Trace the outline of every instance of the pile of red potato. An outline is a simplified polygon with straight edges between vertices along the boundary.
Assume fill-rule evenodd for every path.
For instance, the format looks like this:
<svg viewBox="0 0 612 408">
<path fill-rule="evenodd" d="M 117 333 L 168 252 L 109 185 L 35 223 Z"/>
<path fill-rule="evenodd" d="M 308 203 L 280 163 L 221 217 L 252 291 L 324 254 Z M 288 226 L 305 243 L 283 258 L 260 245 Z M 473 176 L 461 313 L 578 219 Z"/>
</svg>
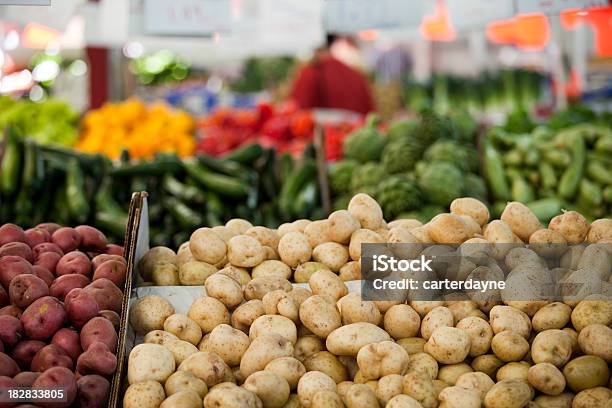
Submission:
<svg viewBox="0 0 612 408">
<path fill-rule="evenodd" d="M 61 401 L 44 401 L 34 400 L 29 404 L 0 403 L 0 407 L 107 407 L 110 389 L 110 381 L 117 365 L 116 352 L 126 270 L 122 247 L 108 243 L 103 233 L 92 227 L 84 225 L 72 228 L 46 223 L 25 231 L 17 225 L 5 224 L 0 227 L 0 391 L 8 393 L 8 388 L 25 387 L 40 389 L 62 390 L 64 397 Z"/>
</svg>

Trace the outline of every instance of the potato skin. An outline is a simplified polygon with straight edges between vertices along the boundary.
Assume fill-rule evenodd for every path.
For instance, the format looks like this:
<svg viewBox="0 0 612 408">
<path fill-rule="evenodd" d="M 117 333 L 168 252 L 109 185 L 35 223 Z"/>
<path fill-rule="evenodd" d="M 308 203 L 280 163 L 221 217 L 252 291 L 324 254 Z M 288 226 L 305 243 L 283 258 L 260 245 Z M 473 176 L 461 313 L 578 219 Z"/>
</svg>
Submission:
<svg viewBox="0 0 612 408">
<path fill-rule="evenodd" d="M 165 299 L 156 295 L 148 295 L 139 300 L 131 307 L 130 314 L 130 322 L 132 326 L 137 333 L 145 334 L 153 330 L 162 330 L 165 320 L 175 312 L 173 306 Z"/>
<path fill-rule="evenodd" d="M 129 385 L 123 398 L 123 408 L 155 408 L 159 407 L 165 398 L 164 390 L 161 384 L 156 381 L 149 380 Z"/>
<path fill-rule="evenodd" d="M 384 316 L 384 328 L 393 338 L 400 339 L 414 337 L 418 334 L 421 320 L 417 312 L 411 307 L 405 304 L 401 304 L 399 305 L 395 305 L 387 310 Z"/>
<path fill-rule="evenodd" d="M 244 354 L 240 362 L 240 372 L 246 377 L 257 371 L 263 370 L 268 363 L 273 360 L 280 357 L 288 357 L 293 356 L 294 349 L 292 343 L 284 337 L 275 333 L 270 333 L 259 336 L 253 340 Z"/>
<path fill-rule="evenodd" d="M 612 329 L 609 327 L 602 324 L 593 324 L 588 326 L 587 326 L 581 330 L 578 336 L 578 343 L 582 351 L 586 354 L 600 357 L 610 364 L 612 363 Z"/>
<path fill-rule="evenodd" d="M 129 384 L 134 384 L 140 382 L 151 380 L 163 383 L 175 370 L 175 362 L 174 357 L 170 351 L 163 346 L 155 344 L 146 343 L 135 346 L 130 353 L 128 360 L 128 372 L 127 376 Z"/>
<path fill-rule="evenodd" d="M 553 365 L 549 363 L 540 363 L 529 368 L 527 380 L 528 379 L 529 384 L 541 392 L 548 395 L 559 395 L 564 391 L 566 384 L 565 378 L 561 372 Z"/>
<path fill-rule="evenodd" d="M 560 302 L 553 302 L 543 307 L 536 312 L 532 319 L 533 329 L 538 332 L 550 329 L 563 329 L 567 324 L 569 322 L 572 310 L 568 305 Z"/>
<path fill-rule="evenodd" d="M 470 350 L 470 338 L 466 332 L 460 329 L 452 327 L 439 327 L 434 330 L 424 348 L 425 352 L 433 356 L 439 362 L 446 364 L 454 364 L 462 362 L 467 356 Z"/>
<path fill-rule="evenodd" d="M 341 356 L 356 356 L 362 346 L 372 343 L 390 340 L 390 336 L 382 329 L 370 323 L 360 322 L 340 327 L 334 330 L 327 336 L 326 343 L 327 349 L 334 354 Z"/>
<path fill-rule="evenodd" d="M 563 374 L 570 389 L 575 392 L 579 392 L 586 389 L 606 385 L 610 376 L 609 368 L 604 360 L 599 357 L 593 356 L 582 356 L 569 361 L 563 368 Z"/>
<path fill-rule="evenodd" d="M 222 383 L 211 389 L 204 399 L 204 406 L 209 407 L 207 406 L 222 408 L 262 408 L 263 406 L 261 400 L 253 393 L 242 387 L 239 387 L 232 383 Z"/>
<path fill-rule="evenodd" d="M 171 395 L 184 390 L 192 391 L 199 395 L 200 398 L 204 398 L 208 391 L 208 388 L 205 382 L 198 378 L 188 371 L 176 371 L 165 381 L 164 386 L 165 392 L 167 396 Z"/>
<path fill-rule="evenodd" d="M 341 326 L 341 316 L 334 304 L 321 296 L 315 295 L 308 298 L 300 305 L 299 312 L 301 323 L 316 335 L 325 339 L 328 335 Z"/>
<path fill-rule="evenodd" d="M 267 408 L 282 407 L 289 398 L 290 390 L 288 383 L 286 382 L 284 378 L 270 371 L 259 371 L 250 375 L 245 381 L 243 385 L 244 388 L 256 394 Z"/>
<path fill-rule="evenodd" d="M 187 316 L 199 325 L 203 334 L 211 332 L 214 328 L 220 324 L 229 324 L 230 320 L 229 312 L 223 303 L 212 297 L 207 296 L 196 299 L 189 308 Z"/>
<path fill-rule="evenodd" d="M 408 365 L 409 357 L 406 351 L 399 345 L 391 341 L 384 341 L 379 343 L 373 343 L 363 346 L 359 351 L 357 355 L 357 361 L 360 371 L 365 379 L 377 380 L 379 378 L 391 374 L 405 374 Z"/>
<path fill-rule="evenodd" d="M 558 367 L 561 367 L 569 361 L 572 353 L 572 339 L 565 331 L 552 329 L 540 332 L 533 340 L 531 347 L 531 356 L 534 363 L 539 363 L 548 362 Z"/>
<path fill-rule="evenodd" d="M 297 391 L 300 404 L 305 407 L 311 407 L 312 400 L 316 393 L 320 391 L 331 391 L 336 392 L 336 383 L 327 375 L 319 371 L 310 371 L 303 375 L 298 382 Z"/>
<path fill-rule="evenodd" d="M 191 373 L 198 378 L 205 382 L 208 388 L 210 388 L 217 384 L 224 382 L 234 382 L 235 380 L 234 376 L 231 370 L 219 356 L 214 353 L 199 351 L 189 356 L 179 365 L 178 370 L 187 371 Z"/>
<path fill-rule="evenodd" d="M 306 373 L 306 369 L 300 361 L 293 357 L 280 357 L 271 361 L 265 366 L 264 371 L 270 371 L 275 373 L 286 380 L 291 390 L 296 389 L 299 379 Z"/>
<path fill-rule="evenodd" d="M 485 408 L 519 408 L 525 406 L 531 398 L 531 391 L 526 383 L 520 380 L 503 380 L 494 385 L 487 393 L 484 399 L 484 404 Z"/>
<path fill-rule="evenodd" d="M 470 217 L 476 221 L 481 227 L 487 223 L 490 215 L 487 207 L 483 203 L 476 199 L 467 197 L 465 198 L 458 198 L 452 201 L 450 205 L 450 210 L 451 214 L 461 215 L 465 215 Z"/>
</svg>

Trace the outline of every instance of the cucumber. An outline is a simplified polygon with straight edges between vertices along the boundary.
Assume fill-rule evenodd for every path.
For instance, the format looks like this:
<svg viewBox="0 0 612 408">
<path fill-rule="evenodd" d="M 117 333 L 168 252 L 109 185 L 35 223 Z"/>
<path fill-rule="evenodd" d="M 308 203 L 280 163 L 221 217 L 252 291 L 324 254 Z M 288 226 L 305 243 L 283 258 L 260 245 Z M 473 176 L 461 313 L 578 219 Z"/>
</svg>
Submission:
<svg viewBox="0 0 612 408">
<path fill-rule="evenodd" d="M 552 219 L 555 216 L 561 213 L 562 209 L 565 207 L 565 203 L 561 200 L 557 198 L 546 198 L 533 201 L 526 204 L 529 209 L 533 212 L 540 221 L 546 223 Z"/>
<path fill-rule="evenodd" d="M 607 135 L 600 137 L 595 144 L 595 151 L 599 153 L 609 154 L 612 153 L 612 135 Z"/>
<path fill-rule="evenodd" d="M 213 173 L 199 165 L 196 161 L 184 162 L 184 167 L 190 177 L 210 190 L 224 196 L 236 198 L 243 198 L 249 195 L 250 186 L 243 181 L 224 175 Z"/>
<path fill-rule="evenodd" d="M 167 173 L 175 174 L 181 171 L 182 167 L 182 164 L 180 160 L 177 156 L 167 155 L 163 155 L 165 156 L 159 157 L 152 161 L 143 161 L 131 164 L 122 164 L 114 168 L 110 171 L 110 175 L 118 177 L 141 176 L 163 175 Z"/>
</svg>

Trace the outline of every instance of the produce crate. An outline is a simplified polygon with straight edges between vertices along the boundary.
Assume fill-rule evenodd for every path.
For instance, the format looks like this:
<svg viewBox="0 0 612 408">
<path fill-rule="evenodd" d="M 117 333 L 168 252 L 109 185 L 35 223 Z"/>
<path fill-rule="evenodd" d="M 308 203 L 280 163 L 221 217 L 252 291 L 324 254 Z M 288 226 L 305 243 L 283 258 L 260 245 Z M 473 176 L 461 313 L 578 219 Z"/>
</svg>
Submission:
<svg viewBox="0 0 612 408">
<path fill-rule="evenodd" d="M 149 228 L 147 192 L 133 193 L 130 209 L 130 217 L 126 232 L 125 255 L 128 262 L 128 267 L 126 283 L 126 292 L 129 288 L 130 295 L 124 299 L 120 334 L 119 339 L 118 366 L 116 374 L 113 379 L 111 396 L 109 407 L 121 408 L 122 400 L 127 384 L 127 365 L 129 354 L 134 347 L 143 342 L 143 336 L 136 334 L 133 328 L 129 323 L 129 307 L 142 297 L 149 295 L 158 295 L 169 301 L 175 309 L 176 313 L 186 314 L 194 300 L 207 294 L 203 286 L 149 286 L 135 287 L 138 277 L 137 265 L 139 261 L 149 249 Z M 361 281 L 347 281 L 346 284 L 350 292 L 359 292 L 361 288 Z M 292 284 L 296 287 L 308 288 L 308 284 Z"/>
<path fill-rule="evenodd" d="M 112 380 L 111 387 L 111 392 L 109 400 L 109 407 L 120 407 L 122 403 L 123 389 L 122 385 L 124 374 L 127 375 L 126 366 L 128 352 L 126 352 L 126 335 L 128 331 L 128 316 L 130 297 L 132 290 L 135 274 L 135 266 L 138 260 L 145 253 L 148 248 L 148 226 L 147 195 L 146 191 L 141 193 L 133 193 L 130 205 L 124 243 L 124 256 L 127 261 L 127 269 L 122 308 L 117 350 L 117 368 Z M 141 231 L 141 225 L 146 231 Z M 142 246 L 146 243 L 146 247 Z"/>
</svg>

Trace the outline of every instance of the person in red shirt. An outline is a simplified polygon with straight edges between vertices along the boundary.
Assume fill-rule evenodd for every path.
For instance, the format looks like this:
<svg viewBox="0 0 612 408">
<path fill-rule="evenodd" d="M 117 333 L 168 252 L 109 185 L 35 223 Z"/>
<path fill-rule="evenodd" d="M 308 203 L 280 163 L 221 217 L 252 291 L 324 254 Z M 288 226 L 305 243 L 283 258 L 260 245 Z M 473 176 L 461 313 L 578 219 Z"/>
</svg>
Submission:
<svg viewBox="0 0 612 408">
<path fill-rule="evenodd" d="M 374 105 L 367 80 L 362 73 L 337 59 L 330 52 L 330 48 L 337 38 L 334 34 L 328 34 L 326 46 L 318 50 L 312 60 L 299 70 L 289 98 L 301 108 L 317 108 L 340 109 L 351 111 L 364 115 L 375 110 Z"/>
</svg>

